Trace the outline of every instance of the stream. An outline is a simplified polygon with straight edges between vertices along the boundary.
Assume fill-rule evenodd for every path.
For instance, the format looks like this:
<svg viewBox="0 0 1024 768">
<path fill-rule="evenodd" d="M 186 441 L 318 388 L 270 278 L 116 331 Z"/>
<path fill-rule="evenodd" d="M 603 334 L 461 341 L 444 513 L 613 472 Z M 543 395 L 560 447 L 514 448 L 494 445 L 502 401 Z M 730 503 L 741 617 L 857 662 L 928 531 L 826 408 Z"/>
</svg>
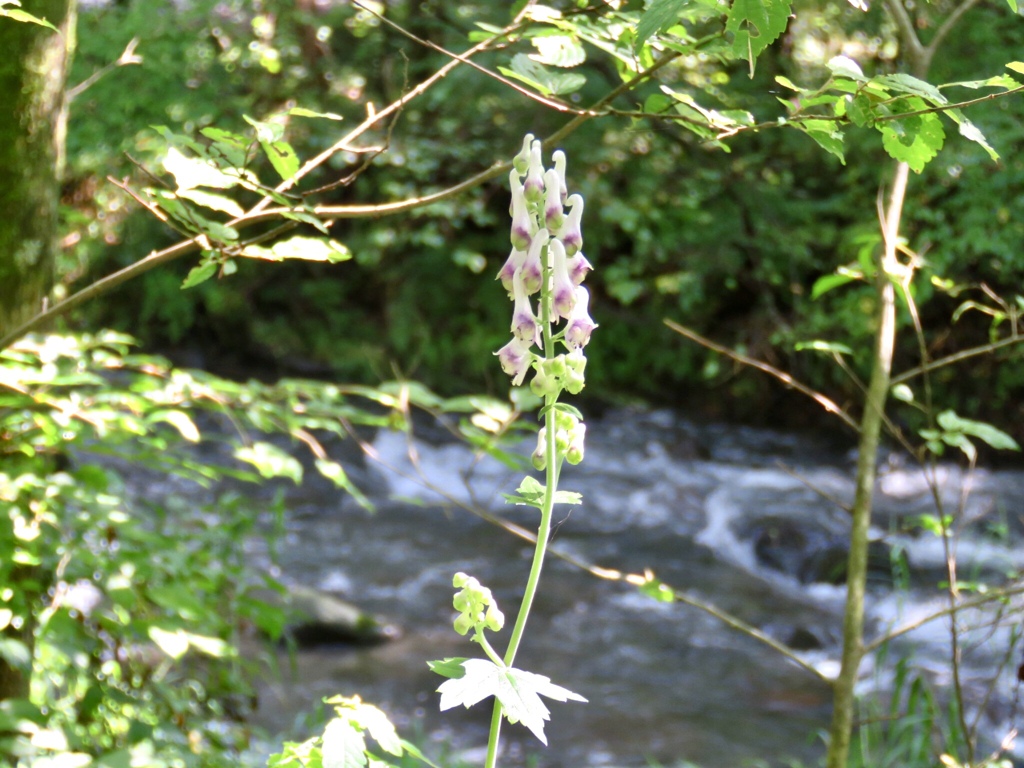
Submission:
<svg viewBox="0 0 1024 768">
<path fill-rule="evenodd" d="M 845 587 L 832 583 L 849 517 L 840 505 L 852 501 L 855 459 L 848 446 L 796 434 L 724 425 L 698 425 L 671 411 L 620 410 L 589 421 L 585 461 L 563 469 L 561 487 L 583 493 L 583 505 L 555 507 L 553 549 L 593 564 L 636 574 L 649 568 L 665 583 L 722 609 L 797 650 L 800 659 L 829 677 L 837 673 Z M 508 621 L 494 645 L 504 648 L 529 568 L 532 546 L 452 503 L 472 504 L 532 529 L 538 516 L 533 509 L 505 505 L 499 493 L 513 491 L 521 476 L 490 458 L 476 461 L 468 448 L 430 433 L 414 442 L 415 464 L 405 436 L 381 431 L 371 441 L 380 459 L 352 473 L 378 507 L 373 516 L 323 483 L 311 482 L 290 493 L 286 543 L 279 545 L 280 578 L 336 594 L 400 627 L 401 638 L 372 648 L 324 647 L 299 651 L 292 667 L 283 655 L 281 680 L 268 679 L 260 694 L 259 720 L 274 732 L 287 731 L 326 696 L 357 694 L 387 711 L 403 734 L 449 763 L 483 763 L 491 704 L 438 713 L 438 677 L 427 670 L 427 659 L 481 655 L 477 647 L 452 631 L 451 577 L 461 569 L 491 588 Z M 597 578 L 554 556 L 548 560 L 517 664 L 588 698 L 587 704 L 550 702 L 547 749 L 520 725 L 504 727 L 501 765 L 545 768 L 680 766 L 687 761 L 709 768 L 817 762 L 830 712 L 829 688 L 814 674 L 702 610 L 683 604 L 656 602 L 625 582 Z M 885 454 L 880 468 L 873 537 L 887 542 L 872 558 L 868 616 L 869 636 L 944 609 L 949 598 L 937 585 L 945 578 L 942 540 L 910 523 L 935 509 L 921 472 L 895 455 Z M 1024 472 L 976 470 L 969 478 L 952 464 L 939 468 L 944 503 L 963 512 L 958 547 L 960 579 L 982 576 L 997 584 L 1024 567 L 1021 510 L 1024 506 Z M 995 746 L 1011 725 L 1018 650 L 1014 648 L 1009 669 L 998 670 L 1016 637 L 1008 620 L 999 626 L 970 629 L 964 637 L 963 686 L 970 701 L 983 701 L 990 681 L 997 680 L 978 720 L 985 748 Z M 902 636 L 889 647 L 889 657 L 908 656 L 941 697 L 949 690 L 949 621 L 940 619 Z M 869 656 L 862 667 L 861 692 L 887 695 L 893 663 L 875 668 Z M 890 563 L 893 551 L 906 553 L 908 589 L 893 590 Z M 983 615 L 962 614 L 964 625 L 984 624 Z"/>
</svg>

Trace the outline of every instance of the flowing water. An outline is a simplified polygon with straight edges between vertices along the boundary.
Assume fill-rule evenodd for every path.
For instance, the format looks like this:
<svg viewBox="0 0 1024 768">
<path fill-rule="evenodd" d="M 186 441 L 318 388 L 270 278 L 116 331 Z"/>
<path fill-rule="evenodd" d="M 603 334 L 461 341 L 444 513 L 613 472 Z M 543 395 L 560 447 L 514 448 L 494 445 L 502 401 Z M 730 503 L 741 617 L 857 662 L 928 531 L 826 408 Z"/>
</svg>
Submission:
<svg viewBox="0 0 1024 768">
<path fill-rule="evenodd" d="M 649 568 L 664 582 L 719 607 L 781 642 L 798 645 L 800 659 L 829 676 L 837 671 L 844 587 L 812 580 L 822 553 L 836 550 L 849 523 L 841 504 L 853 499 L 854 458 L 845 447 L 798 435 L 720 425 L 698 426 L 669 411 L 622 411 L 588 423 L 586 460 L 563 471 L 562 488 L 583 493 L 583 505 L 556 508 L 552 548 L 600 566 L 638 574 Z M 462 569 L 489 585 L 512 625 L 533 547 L 450 502 L 471 504 L 531 527 L 537 514 L 503 504 L 499 493 L 513 491 L 521 475 L 490 459 L 479 461 L 461 444 L 417 439 L 413 463 L 405 437 L 381 431 L 372 441 L 381 463 L 369 462 L 360 477 L 379 508 L 374 516 L 315 482 L 293 495 L 280 562 L 283 578 L 330 591 L 400 626 L 402 638 L 377 647 L 304 649 L 280 682 L 269 682 L 261 694 L 261 719 L 273 727 L 286 726 L 326 696 L 356 693 L 385 709 L 407 734 L 419 733 L 430 751 L 446 744 L 447 758 L 482 764 L 491 705 L 438 713 L 437 677 L 426 668 L 426 659 L 479 655 L 477 647 L 452 632 L 451 576 Z M 589 699 L 588 704 L 551 702 L 547 749 L 520 726 L 505 726 L 503 764 L 555 767 L 678 765 L 685 760 L 713 768 L 797 758 L 812 764 L 822 752 L 821 731 L 827 726 L 830 702 L 827 686 L 811 672 L 699 609 L 679 603 L 658 603 L 622 581 L 600 580 L 564 560 L 550 558 L 516 666 L 541 674 Z M 940 610 L 946 605 L 941 540 L 919 530 L 886 534 L 914 516 L 935 511 L 920 473 L 887 458 L 880 475 L 874 536 L 905 552 L 910 564 L 909 589 L 894 591 L 889 578 L 872 578 L 868 622 L 872 633 Z M 977 572 L 992 577 L 1024 566 L 1019 511 L 1024 500 L 1024 473 L 976 471 L 969 479 L 953 467 L 941 469 L 942 499 L 955 511 L 968 482 L 973 490 L 962 506 L 967 525 L 959 545 L 961 578 Z M 889 654 L 910 654 L 940 694 L 950 686 L 948 622 L 937 620 L 893 643 Z M 965 654 L 964 686 L 979 701 L 1014 639 L 1010 629 L 974 630 Z M 1015 675 L 1004 671 L 982 713 L 981 728 L 997 740 L 1009 725 Z M 883 689 L 891 679 L 867 659 L 862 690 Z"/>
</svg>

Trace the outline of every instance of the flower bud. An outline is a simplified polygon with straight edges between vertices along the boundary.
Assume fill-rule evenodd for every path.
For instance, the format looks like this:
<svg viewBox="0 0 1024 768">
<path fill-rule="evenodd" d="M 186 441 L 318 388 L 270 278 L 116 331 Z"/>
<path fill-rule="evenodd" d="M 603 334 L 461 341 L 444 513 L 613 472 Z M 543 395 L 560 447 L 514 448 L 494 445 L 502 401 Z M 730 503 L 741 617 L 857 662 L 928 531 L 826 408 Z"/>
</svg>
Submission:
<svg viewBox="0 0 1024 768">
<path fill-rule="evenodd" d="M 556 236 L 564 245 L 567 256 L 572 256 L 581 250 L 583 242 L 581 227 L 581 222 L 584 206 L 583 198 L 578 194 L 573 194 L 567 199 L 570 210 Z"/>
<path fill-rule="evenodd" d="M 510 237 L 513 248 L 520 250 L 526 250 L 530 243 L 532 224 L 523 187 L 514 169 L 510 174 L 512 224 Z"/>
<path fill-rule="evenodd" d="M 559 188 L 558 174 L 552 169 L 545 172 L 545 202 L 544 213 L 546 226 L 551 231 L 557 231 L 565 219 Z"/>
<path fill-rule="evenodd" d="M 531 202 L 539 202 L 543 197 L 544 190 L 543 167 L 541 149 L 541 144 L 540 140 L 534 140 L 531 145 L 529 164 L 525 180 L 523 183 L 526 199 Z"/>
<path fill-rule="evenodd" d="M 589 296 L 587 289 L 578 285 L 575 289 L 575 302 L 571 315 L 569 316 L 564 338 L 567 345 L 573 350 L 579 350 L 588 343 L 592 332 L 597 326 L 593 321 L 588 312 Z"/>
<path fill-rule="evenodd" d="M 557 239 L 549 241 L 549 255 L 552 261 L 553 274 L 552 297 L 552 306 L 555 314 L 559 317 L 568 319 L 572 313 L 576 300 L 576 288 L 569 276 L 566 255 L 562 242 Z"/>
<path fill-rule="evenodd" d="M 529 164 L 530 148 L 534 138 L 533 133 L 529 133 L 524 137 L 521 150 L 513 159 L 513 166 L 516 172 L 520 175 L 526 174 Z"/>
<path fill-rule="evenodd" d="M 582 461 L 584 454 L 584 441 L 586 429 L 586 425 L 580 422 L 571 433 L 570 442 L 566 450 L 565 457 L 567 462 L 574 465 L 578 464 Z"/>
<path fill-rule="evenodd" d="M 560 198 L 560 203 L 565 204 L 568 195 L 566 183 L 566 158 L 565 153 L 561 150 L 556 150 L 552 156 L 555 171 L 557 175 Z"/>
<path fill-rule="evenodd" d="M 546 428 L 542 427 L 538 433 L 537 446 L 531 457 L 532 464 L 536 470 L 543 471 L 546 467 Z"/>
</svg>

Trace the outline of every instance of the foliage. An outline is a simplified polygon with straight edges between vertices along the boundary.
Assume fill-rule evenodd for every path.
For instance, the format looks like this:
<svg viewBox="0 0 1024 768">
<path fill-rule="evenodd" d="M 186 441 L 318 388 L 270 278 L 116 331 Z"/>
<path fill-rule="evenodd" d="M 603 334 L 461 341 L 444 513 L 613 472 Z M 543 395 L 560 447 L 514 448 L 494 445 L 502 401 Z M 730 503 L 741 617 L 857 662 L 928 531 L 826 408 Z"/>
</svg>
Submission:
<svg viewBox="0 0 1024 768">
<path fill-rule="evenodd" d="M 285 615 L 256 595 L 258 590 L 284 590 L 273 577 L 253 567 L 241 543 L 258 535 L 273 535 L 282 510 L 280 499 L 259 506 L 217 481 L 285 478 L 299 482 L 307 462 L 343 490 L 363 500 L 344 469 L 320 444 L 325 434 L 344 438 L 355 425 L 402 427 L 411 404 L 455 412 L 491 407 L 487 400 L 444 402 L 426 391 L 401 385 L 350 389 L 309 381 L 237 384 L 208 374 L 172 368 L 162 359 L 133 352 L 128 336 L 107 332 L 88 337 L 52 336 L 24 339 L 0 356 L 0 434 L 4 434 L 0 526 L 0 629 L 20 629 L 22 636 L 6 634 L 0 642 L 4 662 L 32 675 L 31 703 L 13 698 L 0 703 L 1 753 L 18 756 L 23 766 L 44 765 L 56 754 L 77 765 L 117 766 L 128 760 L 154 765 L 234 765 L 248 747 L 251 729 L 246 723 L 257 664 L 239 656 L 238 644 L 250 626 L 270 638 L 280 638 Z M 269 434 L 283 435 L 312 449 L 312 461 L 300 462 Z M 194 489 L 176 503 L 177 488 L 199 484 Z M 198 505 L 185 499 L 204 495 L 209 501 Z"/>
</svg>

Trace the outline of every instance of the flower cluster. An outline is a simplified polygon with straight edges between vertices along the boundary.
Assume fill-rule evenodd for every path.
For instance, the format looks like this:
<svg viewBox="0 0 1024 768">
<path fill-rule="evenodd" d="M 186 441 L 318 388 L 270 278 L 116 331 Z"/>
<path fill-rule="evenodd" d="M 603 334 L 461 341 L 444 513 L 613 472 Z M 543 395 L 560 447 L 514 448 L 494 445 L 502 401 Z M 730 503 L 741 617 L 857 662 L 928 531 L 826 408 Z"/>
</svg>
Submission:
<svg viewBox="0 0 1024 768">
<path fill-rule="evenodd" d="M 571 464 L 578 464 L 582 461 L 584 454 L 584 442 L 586 430 L 586 425 L 574 414 L 558 410 L 555 414 L 555 446 L 558 454 L 564 456 L 566 461 Z M 539 430 L 537 446 L 531 458 L 533 466 L 538 470 L 543 471 L 547 465 L 547 451 L 546 426 Z"/>
<path fill-rule="evenodd" d="M 459 589 L 453 599 L 453 605 L 460 613 L 454 623 L 455 630 L 461 635 L 466 635 L 471 629 L 486 628 L 497 632 L 504 626 L 504 617 L 494 601 L 490 590 L 480 584 L 478 580 L 460 571 L 453 577 L 453 586 Z"/>
<path fill-rule="evenodd" d="M 514 386 L 522 384 L 531 366 L 538 371 L 530 386 L 538 396 L 555 395 L 563 388 L 574 394 L 582 390 L 585 361 L 582 351 L 596 326 L 589 314 L 589 293 L 581 284 L 592 267 L 582 252 L 581 220 L 584 206 L 580 194 L 568 195 L 565 177 L 566 158 L 561 150 L 552 153 L 553 168 L 543 169 L 541 142 L 528 133 L 510 171 L 511 201 L 511 253 L 497 276 L 513 301 L 512 340 L 496 353 L 504 371 L 512 377 Z M 552 337 L 569 349 L 568 354 L 546 359 L 533 352 L 533 346 L 543 347 L 542 321 L 556 323 L 565 320 L 564 326 Z M 539 294 L 539 312 L 534 312 L 534 294 Z"/>
</svg>

